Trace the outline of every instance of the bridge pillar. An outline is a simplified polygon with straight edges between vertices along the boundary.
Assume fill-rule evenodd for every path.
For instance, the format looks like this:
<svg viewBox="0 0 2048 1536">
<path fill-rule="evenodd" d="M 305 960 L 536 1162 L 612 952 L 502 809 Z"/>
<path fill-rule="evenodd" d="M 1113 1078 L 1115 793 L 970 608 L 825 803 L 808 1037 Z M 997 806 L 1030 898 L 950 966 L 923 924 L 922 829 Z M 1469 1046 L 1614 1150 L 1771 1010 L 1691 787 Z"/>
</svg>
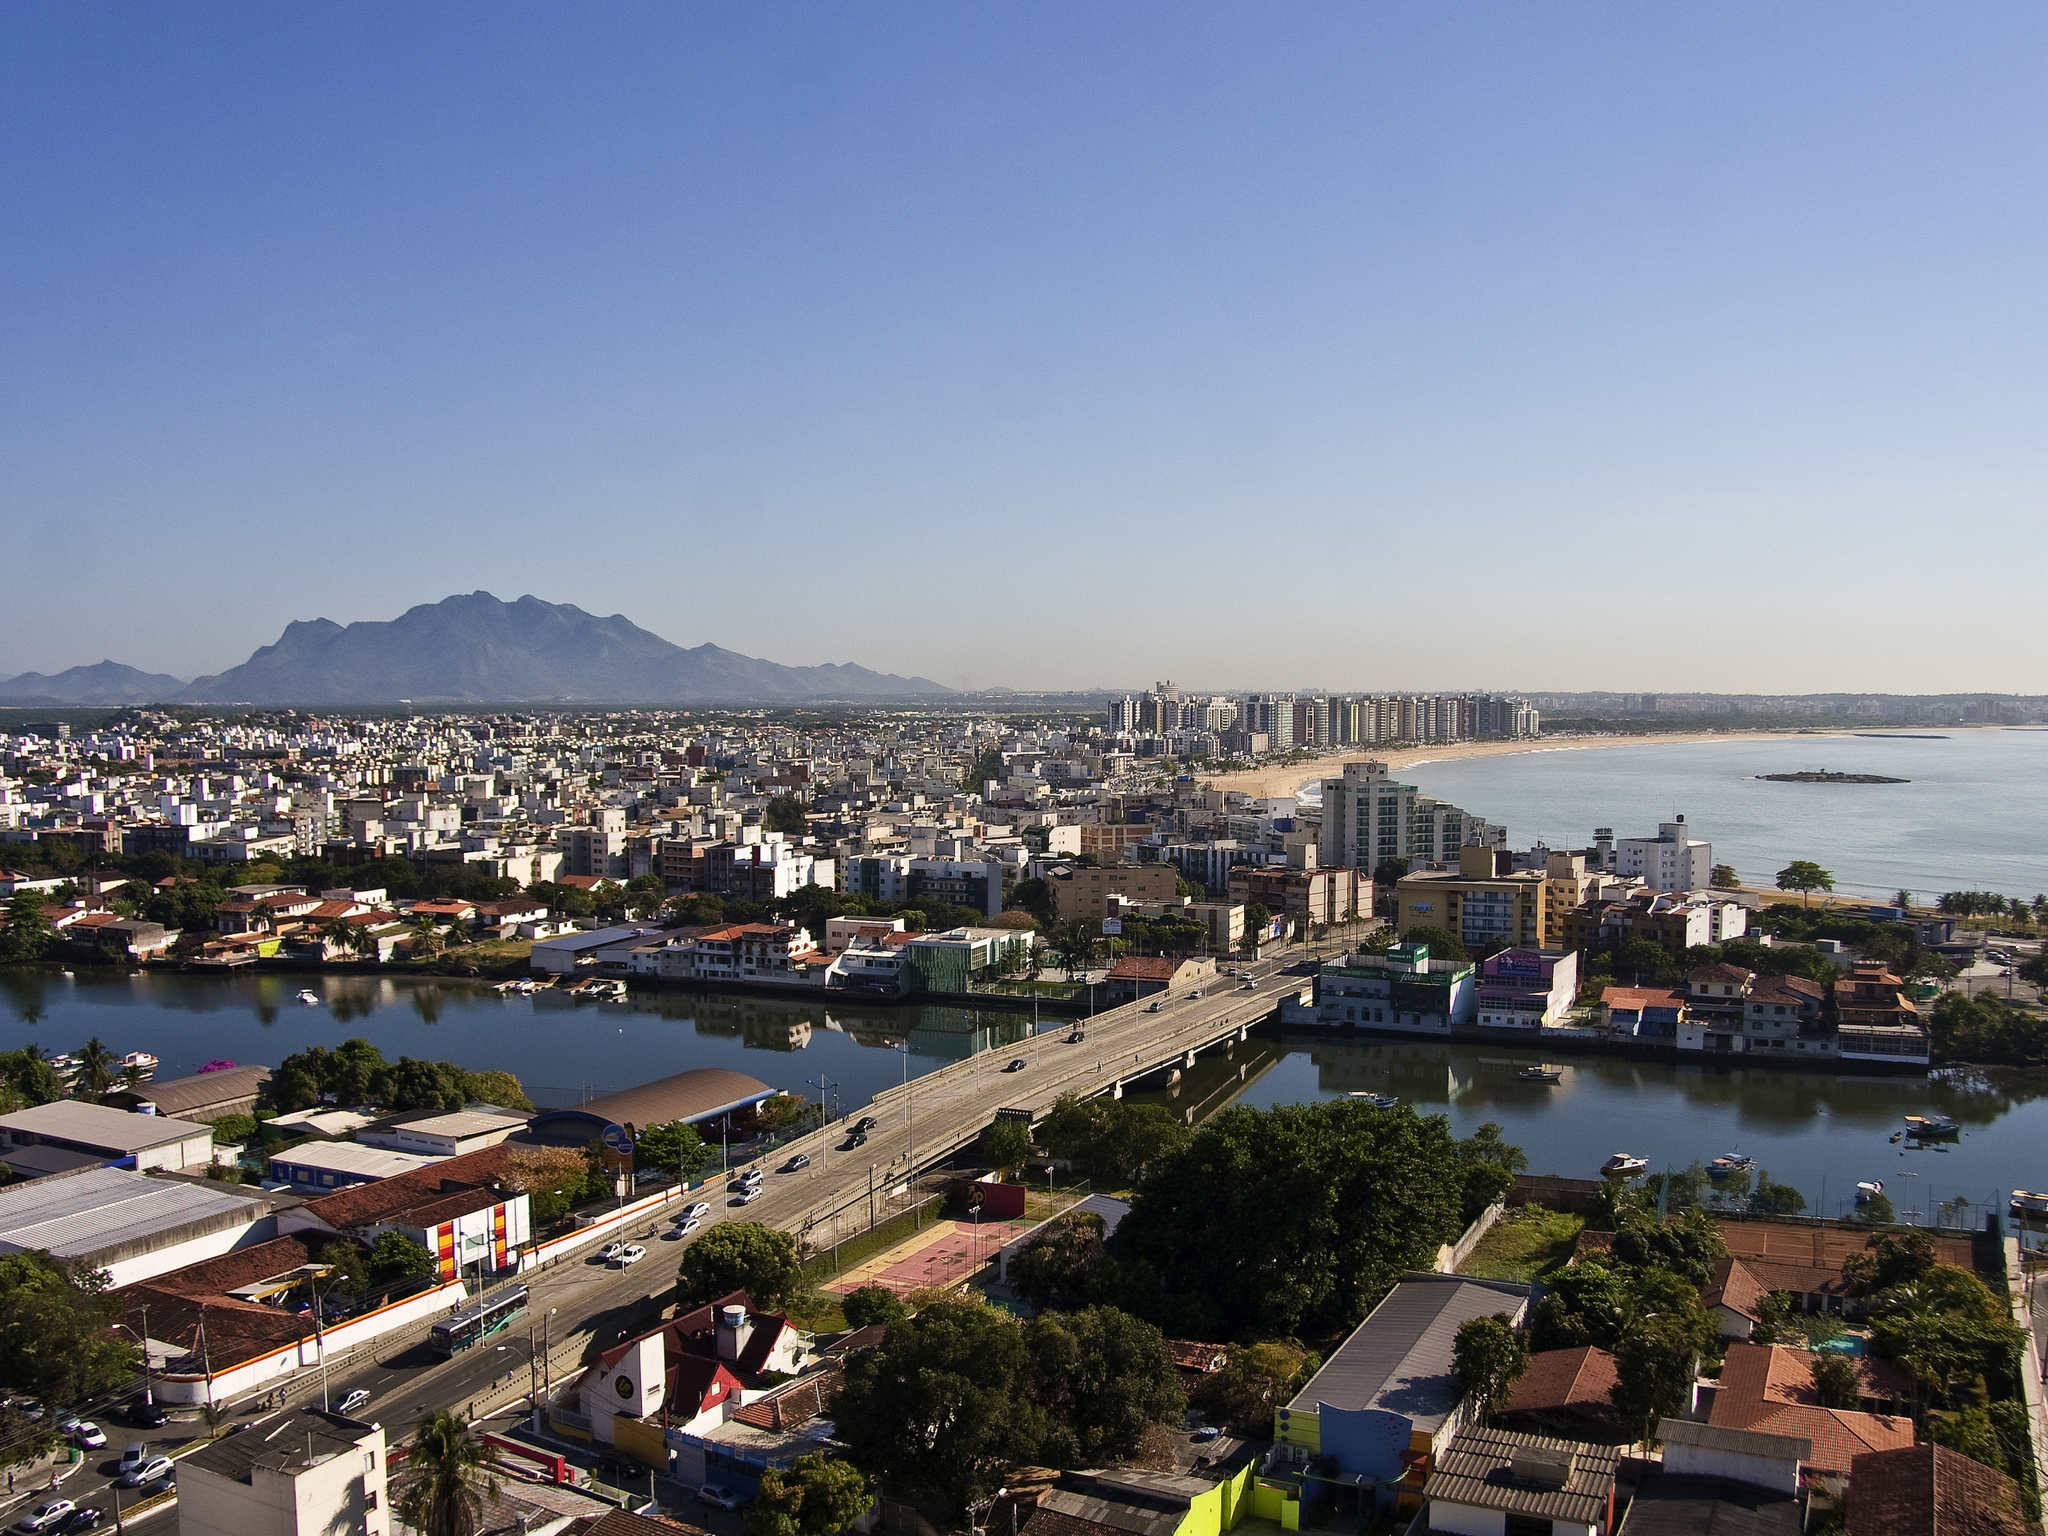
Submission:
<svg viewBox="0 0 2048 1536">
<path fill-rule="evenodd" d="M 1113 1082 L 1110 1091 L 1110 1097 L 1114 1100 L 1121 1100 L 1124 1095 L 1124 1080 L 1118 1079 Z"/>
<path fill-rule="evenodd" d="M 1196 1060 L 1196 1051 L 1191 1048 L 1185 1052 L 1183 1063 L 1184 1068 L 1191 1069 L 1194 1067 Z"/>
</svg>

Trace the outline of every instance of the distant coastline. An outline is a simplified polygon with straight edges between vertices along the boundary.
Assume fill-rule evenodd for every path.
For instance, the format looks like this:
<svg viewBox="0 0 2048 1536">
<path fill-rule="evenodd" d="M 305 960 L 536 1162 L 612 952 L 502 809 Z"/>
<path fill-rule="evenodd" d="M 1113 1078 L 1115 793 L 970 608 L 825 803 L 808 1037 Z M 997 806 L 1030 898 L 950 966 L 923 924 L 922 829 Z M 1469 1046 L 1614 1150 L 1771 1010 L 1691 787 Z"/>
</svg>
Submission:
<svg viewBox="0 0 2048 1536">
<path fill-rule="evenodd" d="M 1756 731 L 1714 731 L 1633 736 L 1575 733 L 1510 740 L 1454 743 L 1335 754 L 1302 763 L 1269 766 L 1207 776 L 1203 783 L 1212 788 L 1240 790 L 1257 797 L 1298 794 L 1300 785 L 1340 775 L 1345 763 L 1379 761 L 1396 771 L 1423 764 L 1542 752 L 1619 749 L 1746 741 L 1845 739 L 1849 733 L 1839 730 L 1815 731 L 1760 730 Z"/>
</svg>

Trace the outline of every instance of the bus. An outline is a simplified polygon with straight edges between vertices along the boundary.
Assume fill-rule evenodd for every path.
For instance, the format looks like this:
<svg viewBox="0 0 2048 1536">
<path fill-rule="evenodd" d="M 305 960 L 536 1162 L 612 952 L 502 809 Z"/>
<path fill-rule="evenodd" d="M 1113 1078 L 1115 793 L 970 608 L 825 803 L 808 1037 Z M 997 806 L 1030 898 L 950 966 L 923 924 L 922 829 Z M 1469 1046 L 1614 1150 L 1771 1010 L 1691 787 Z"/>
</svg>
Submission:
<svg viewBox="0 0 2048 1536">
<path fill-rule="evenodd" d="M 524 1317 L 528 1309 L 529 1295 L 526 1287 L 519 1284 L 466 1304 L 432 1327 L 429 1346 L 442 1357 L 451 1357 L 502 1331 Z"/>
</svg>

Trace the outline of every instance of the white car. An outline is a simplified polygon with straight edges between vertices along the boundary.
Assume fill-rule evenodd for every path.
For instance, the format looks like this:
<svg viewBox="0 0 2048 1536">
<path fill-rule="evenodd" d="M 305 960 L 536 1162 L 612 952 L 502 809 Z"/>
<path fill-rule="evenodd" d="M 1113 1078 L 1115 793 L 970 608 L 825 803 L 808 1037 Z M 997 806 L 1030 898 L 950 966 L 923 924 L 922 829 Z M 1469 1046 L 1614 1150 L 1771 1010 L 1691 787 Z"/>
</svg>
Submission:
<svg viewBox="0 0 2048 1536">
<path fill-rule="evenodd" d="M 711 1205 L 707 1202 L 700 1201 L 690 1206 L 680 1213 L 678 1222 L 700 1220 L 710 1215 L 712 1211 Z"/>
<path fill-rule="evenodd" d="M 71 1428 L 70 1435 L 76 1445 L 83 1449 L 96 1449 L 103 1448 L 108 1444 L 106 1436 L 97 1424 L 87 1421 L 80 1421 Z"/>
<path fill-rule="evenodd" d="M 613 1262 L 620 1268 L 628 1267 L 644 1258 L 647 1251 L 644 1246 L 637 1244 L 625 1244 Z"/>
<path fill-rule="evenodd" d="M 368 1406 L 371 1400 L 371 1393 L 366 1389 L 358 1388 L 345 1395 L 336 1406 L 336 1411 L 343 1416 L 351 1416 L 361 1409 Z"/>
<path fill-rule="evenodd" d="M 702 1224 L 702 1219 L 694 1216 L 682 1222 L 672 1229 L 671 1235 L 679 1238 L 686 1237 L 699 1229 Z"/>
<path fill-rule="evenodd" d="M 696 1499 L 702 1504 L 723 1510 L 733 1510 L 739 1508 L 739 1500 L 731 1490 L 716 1484 L 703 1484 L 696 1491 Z"/>
<path fill-rule="evenodd" d="M 741 1206 L 749 1205 L 759 1198 L 762 1192 L 759 1187 L 750 1185 L 742 1188 L 733 1198 L 732 1203 Z"/>
<path fill-rule="evenodd" d="M 167 1456 L 157 1455 L 149 1458 L 133 1468 L 123 1473 L 119 1480 L 123 1486 L 136 1487 L 155 1479 L 172 1475 L 175 1469 L 172 1459 Z"/>
<path fill-rule="evenodd" d="M 118 1470 L 125 1473 L 151 1459 L 151 1455 L 145 1442 L 135 1442 L 127 1445 L 118 1464 Z"/>
<path fill-rule="evenodd" d="M 16 1522 L 15 1530 L 26 1533 L 40 1532 L 57 1524 L 72 1513 L 76 1506 L 72 1500 L 58 1499 L 42 1504 Z"/>
<path fill-rule="evenodd" d="M 607 1264 L 616 1263 L 627 1246 L 624 1242 L 614 1241 L 604 1246 L 600 1251 L 598 1257 Z"/>
</svg>

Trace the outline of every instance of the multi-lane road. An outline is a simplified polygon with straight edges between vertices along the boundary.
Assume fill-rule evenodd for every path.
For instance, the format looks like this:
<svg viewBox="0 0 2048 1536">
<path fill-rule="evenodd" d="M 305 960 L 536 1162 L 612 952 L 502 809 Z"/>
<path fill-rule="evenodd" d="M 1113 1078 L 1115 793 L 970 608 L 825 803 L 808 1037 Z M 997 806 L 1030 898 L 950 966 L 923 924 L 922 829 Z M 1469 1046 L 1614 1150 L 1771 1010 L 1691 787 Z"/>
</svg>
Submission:
<svg viewBox="0 0 2048 1536">
<path fill-rule="evenodd" d="M 738 1207 L 722 1189 L 694 1192 L 625 1237 L 646 1247 L 646 1258 L 623 1270 L 575 1256 L 527 1276 L 531 1336 L 520 1330 L 451 1360 L 437 1360 L 420 1344 L 358 1354 L 330 1366 L 327 1394 L 334 1403 L 358 1388 L 372 1394 L 368 1409 L 395 1440 L 432 1410 L 482 1403 L 574 1369 L 591 1346 L 605 1347 L 645 1325 L 648 1299 L 671 1289 L 683 1249 L 720 1220 L 756 1221 L 830 1243 L 835 1212 L 855 1231 L 867 1226 L 871 1190 L 879 1212 L 890 1189 L 972 1141 L 1002 1107 L 1043 1112 L 1064 1095 L 1099 1093 L 1248 1027 L 1271 1013 L 1282 991 L 1279 959 L 1243 967 L 1244 977 L 1212 977 L 1200 987 L 1157 999 L 1125 1005 L 1038 1035 L 1020 1046 L 990 1050 L 888 1090 L 834 1123 L 782 1148 L 755 1202 Z M 712 1213 L 689 1240 L 664 1240 L 672 1210 L 700 1199 L 712 1202 Z M 877 1119 L 863 1146 L 843 1151 L 851 1124 L 865 1114 Z M 799 1152 L 810 1157 L 800 1172 L 780 1171 Z M 295 1401 L 307 1399 L 304 1379 L 292 1388 Z M 1076 1027 L 1085 1038 L 1068 1043 Z"/>
<path fill-rule="evenodd" d="M 621 1237 L 645 1245 L 646 1257 L 623 1269 L 578 1254 L 521 1278 L 531 1296 L 525 1324 L 451 1360 L 439 1359 L 414 1335 L 329 1361 L 323 1384 L 317 1372 L 299 1376 L 287 1388 L 292 1403 L 338 1403 L 358 1389 L 370 1395 L 359 1414 L 380 1421 L 394 1443 L 407 1437 L 422 1418 L 442 1408 L 479 1412 L 577 1370 L 592 1347 L 606 1347 L 648 1324 L 651 1299 L 671 1289 L 681 1252 L 721 1220 L 757 1221 L 829 1244 L 838 1221 L 850 1232 L 866 1226 L 871 1208 L 885 1214 L 888 1192 L 972 1141 L 1001 1108 L 1045 1111 L 1064 1095 L 1090 1096 L 1168 1065 L 1187 1052 L 1230 1040 L 1271 1013 L 1287 986 L 1283 970 L 1306 953 L 1296 949 L 1171 995 L 1128 1004 L 1041 1033 L 1015 1047 L 996 1048 L 887 1090 L 828 1126 L 784 1147 L 758 1198 L 742 1208 L 720 1187 L 690 1193 Z M 103 1421 L 111 1444 L 63 1482 L 62 1496 L 112 1511 L 114 1459 L 124 1441 L 140 1438 L 173 1455 L 203 1441 L 205 1431 L 193 1423 L 177 1421 L 159 1431 L 131 1430 Z M 665 1239 L 674 1210 L 701 1200 L 711 1202 L 711 1213 L 689 1240 Z M 852 1123 L 867 1114 L 877 1121 L 859 1148 L 844 1149 Z M 811 1160 L 801 1171 L 782 1171 L 798 1152 Z"/>
</svg>

